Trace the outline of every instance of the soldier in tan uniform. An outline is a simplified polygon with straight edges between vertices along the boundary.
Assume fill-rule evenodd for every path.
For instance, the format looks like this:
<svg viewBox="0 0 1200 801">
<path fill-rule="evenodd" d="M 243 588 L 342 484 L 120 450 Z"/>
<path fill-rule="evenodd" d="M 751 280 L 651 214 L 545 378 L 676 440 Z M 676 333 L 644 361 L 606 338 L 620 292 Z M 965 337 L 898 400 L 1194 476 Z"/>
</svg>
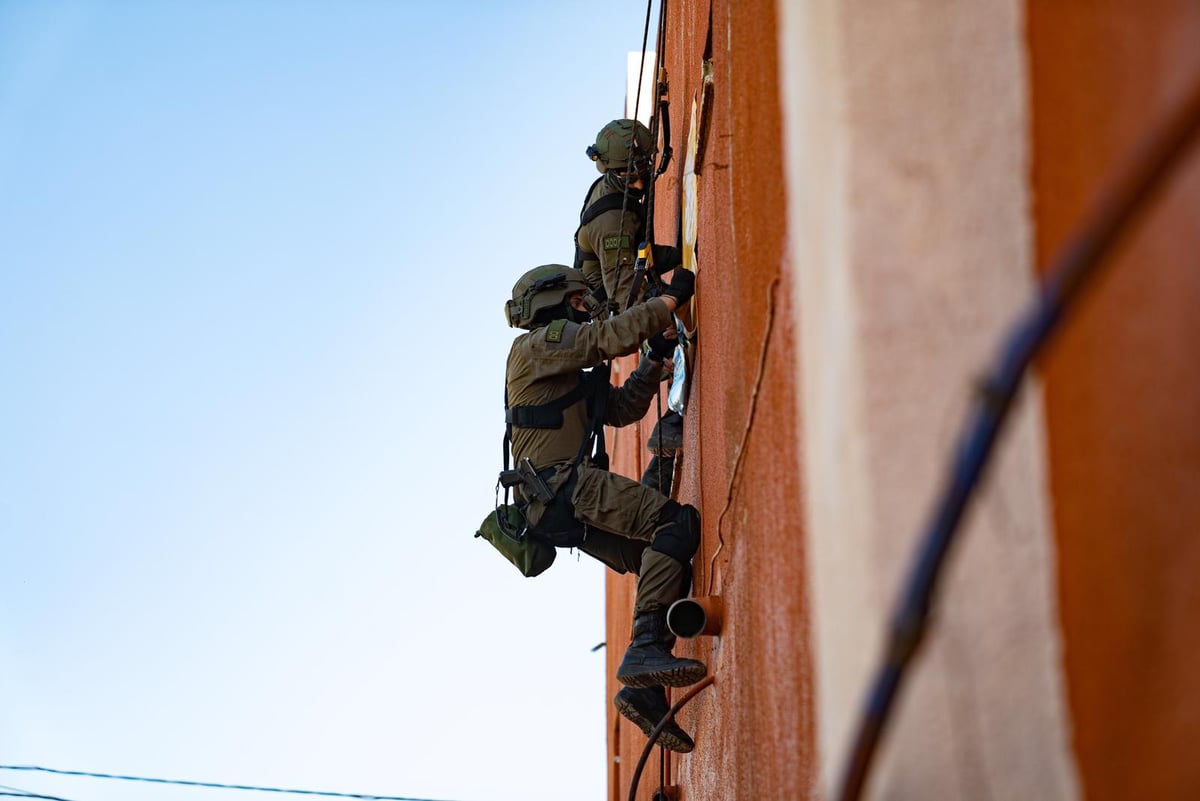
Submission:
<svg viewBox="0 0 1200 801">
<path fill-rule="evenodd" d="M 634 120 L 620 119 L 609 122 L 598 132 L 595 143 L 586 150 L 602 175 L 591 186 L 585 199 L 575 240 L 576 247 L 575 268 L 582 271 L 598 303 L 607 302 L 609 310 L 620 312 L 626 308 L 634 281 L 634 268 L 639 244 L 646 238 L 644 192 L 651 179 L 655 146 L 648 127 Z M 668 412 L 656 426 L 646 445 L 654 455 L 641 482 L 670 495 L 676 453 L 682 445 L 682 418 L 676 412 Z M 652 244 L 655 272 L 665 272 L 682 265 L 682 255 L 676 247 Z"/>
<path fill-rule="evenodd" d="M 665 625 L 667 606 L 685 595 L 690 584 L 690 562 L 699 545 L 700 523 L 698 511 L 591 461 L 589 435 L 602 425 L 624 426 L 643 417 L 658 389 L 666 343 L 656 343 L 620 388 L 609 385 L 604 361 L 636 352 L 642 342 L 670 326 L 673 311 L 692 296 L 695 275 L 678 269 L 662 296 L 634 306 L 612 318 L 588 324 L 584 296 L 589 288 L 581 270 L 548 264 L 529 271 L 516 284 L 506 312 L 511 325 L 528 330 L 515 339 L 508 358 L 506 376 L 506 414 L 512 429 L 512 455 L 519 465 L 527 458 L 554 496 L 548 503 L 517 487 L 517 499 L 528 524 L 527 534 L 558 547 L 576 547 L 620 573 L 637 572 L 638 578 L 633 637 L 616 675 L 625 686 L 613 701 L 620 712 L 648 733 L 668 711 L 663 685 L 678 687 L 693 684 L 707 674 L 704 663 L 671 655 L 674 639 Z M 673 724 L 660 739 L 665 746 L 684 753 L 693 749 L 690 737 Z M 589 379 L 586 368 L 596 368 L 597 378 Z"/>
<path fill-rule="evenodd" d="M 639 244 L 646 238 L 644 196 L 653 166 L 654 146 L 649 129 L 635 120 L 621 119 L 606 124 L 597 135 L 596 142 L 586 150 L 602 175 L 590 187 L 585 198 L 575 239 L 576 247 L 575 268 L 582 271 L 595 296 L 606 300 L 613 311 L 624 311 L 628 303 L 630 290 L 634 283 L 634 268 Z M 682 262 L 678 248 L 654 245 L 654 262 L 656 271 L 667 272 Z"/>
</svg>

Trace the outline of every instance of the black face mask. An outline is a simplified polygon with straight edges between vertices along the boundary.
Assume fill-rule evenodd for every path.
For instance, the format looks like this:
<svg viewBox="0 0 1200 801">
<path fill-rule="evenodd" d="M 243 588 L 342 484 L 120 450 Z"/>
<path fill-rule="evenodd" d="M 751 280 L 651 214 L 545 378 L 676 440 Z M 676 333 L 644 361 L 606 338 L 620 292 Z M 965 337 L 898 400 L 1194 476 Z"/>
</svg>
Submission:
<svg viewBox="0 0 1200 801">
<path fill-rule="evenodd" d="M 568 305 L 567 308 L 567 319 L 572 322 L 581 324 L 585 324 L 591 321 L 591 315 L 586 311 L 578 310 Z"/>
</svg>

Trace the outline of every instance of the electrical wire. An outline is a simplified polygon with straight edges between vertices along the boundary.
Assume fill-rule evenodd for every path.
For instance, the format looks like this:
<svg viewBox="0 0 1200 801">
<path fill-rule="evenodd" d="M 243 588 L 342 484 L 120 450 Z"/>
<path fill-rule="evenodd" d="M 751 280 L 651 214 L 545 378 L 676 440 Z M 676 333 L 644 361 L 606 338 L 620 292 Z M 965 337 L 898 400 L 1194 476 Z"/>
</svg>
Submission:
<svg viewBox="0 0 1200 801">
<path fill-rule="evenodd" d="M 1041 293 L 1012 330 L 965 427 L 940 500 L 921 542 L 909 575 L 893 611 L 889 642 L 863 705 L 837 800 L 856 801 L 864 788 L 876 750 L 908 668 L 923 639 L 939 577 L 965 511 L 983 473 L 1025 373 L 1082 292 L 1096 276 L 1110 252 L 1181 161 L 1200 132 L 1200 85 L 1197 81 L 1184 101 L 1138 150 L 1130 168 L 1108 192 L 1052 264 Z"/>
<path fill-rule="evenodd" d="M 643 770 L 651 752 L 662 732 L 680 710 L 703 690 L 712 685 L 715 680 L 715 675 L 709 675 L 689 689 L 668 711 L 648 736 L 648 742 L 644 748 L 631 780 L 628 801 L 635 801 L 638 787 Z"/>
<path fill-rule="evenodd" d="M 46 801 L 72 801 L 63 797 L 40 794 L 28 791 L 21 791 L 16 788 L 6 788 L 10 790 L 19 790 L 15 792 L 6 792 L 0 791 L 0 797 L 15 797 L 22 798 L 43 799 Z"/>
<path fill-rule="evenodd" d="M 60 775 L 182 786 L 300 795 L 340 798 L 361 799 L 365 801 L 448 801 L 444 800 L 399 796 L 281 788 L 275 787 L 159 778 L 59 769 L 37 766 L 0 765 L 0 770 L 38 772 Z"/>
<path fill-rule="evenodd" d="M 718 545 L 710 559 L 708 571 L 708 589 L 705 595 L 712 595 L 715 572 L 715 563 L 725 544 L 722 532 L 722 525 L 725 517 L 731 507 L 738 485 L 738 481 L 749 438 L 757 411 L 759 394 L 765 374 L 766 361 L 775 318 L 776 290 L 781 278 L 775 276 L 767 287 L 767 319 L 759 354 L 758 365 L 750 397 L 749 409 L 728 486 L 726 502 L 718 517 L 717 528 Z"/>
</svg>

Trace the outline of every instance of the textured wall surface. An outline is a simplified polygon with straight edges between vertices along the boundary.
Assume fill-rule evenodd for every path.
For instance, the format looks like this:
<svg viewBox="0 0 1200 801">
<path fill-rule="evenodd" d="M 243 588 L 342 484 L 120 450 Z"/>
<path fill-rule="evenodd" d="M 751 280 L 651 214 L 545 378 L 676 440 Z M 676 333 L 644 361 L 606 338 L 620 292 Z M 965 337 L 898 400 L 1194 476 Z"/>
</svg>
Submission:
<svg viewBox="0 0 1200 801">
<path fill-rule="evenodd" d="M 975 381 L 1033 288 L 1031 227 L 1028 215 L 1027 80 L 1021 4 L 1014 0 L 968 3 L 907 1 L 885 3 L 833 1 L 781 4 L 786 157 L 789 165 L 791 261 L 796 264 L 807 512 L 822 786 L 836 783 L 894 601 L 963 424 Z M 903 690 L 868 791 L 872 798 L 1073 798 L 1077 793 L 1062 675 L 1040 399 L 1036 385 L 1024 394 L 982 492 L 977 496 L 943 583 L 931 631 Z"/>
<path fill-rule="evenodd" d="M 812 780 L 811 680 L 806 607 L 791 275 L 784 268 L 785 205 L 778 96 L 774 0 L 716 1 L 711 5 L 714 82 L 711 117 L 698 182 L 698 356 L 686 425 L 687 448 L 677 497 L 700 507 L 704 520 L 704 544 L 696 560 L 696 594 L 722 594 L 727 606 L 723 635 L 681 644 L 677 650 L 707 660 L 718 681 L 686 708 L 681 720 L 698 742 L 694 754 L 672 757 L 672 770 L 689 798 L 787 798 L 804 796 Z M 658 183 L 658 241 L 673 242 L 678 229 L 681 175 L 691 106 L 698 93 L 709 26 L 709 3 L 668 3 L 667 59 L 670 76 L 676 167 Z M 610 582 L 610 667 L 614 667 L 628 634 L 631 580 L 614 578 Z M 646 740 L 637 729 L 609 718 L 622 761 L 614 767 L 615 798 L 626 798 L 629 775 Z M 621 432 L 618 457 L 624 470 L 642 461 L 643 442 Z M 653 758 L 638 797 L 650 799 L 658 783 L 657 756 Z"/>
<path fill-rule="evenodd" d="M 1074 744 L 1089 799 L 1192 799 L 1200 797 L 1200 761 L 1194 756 L 1200 729 L 1200 642 L 1193 633 L 1200 600 L 1200 308 L 1200 154 L 1194 147 L 1190 160 L 1124 247 L 1048 356 L 1043 370 L 1050 449 L 1050 470 L 1060 561 L 1059 580 Z M 1045 266 L 1096 196 L 1103 179 L 1200 75 L 1200 5 L 1190 0 L 1159 0 L 1135 5 L 1110 0 L 1093 3 L 1031 3 L 1029 24 L 1033 83 L 1033 167 L 1038 262 Z"/>
<path fill-rule="evenodd" d="M 698 181 L 698 348 L 677 497 L 700 507 L 705 523 L 694 594 L 723 596 L 727 618 L 721 636 L 680 644 L 676 651 L 707 660 L 716 679 L 680 716 L 698 744 L 691 756 L 669 755 L 666 774 L 687 799 L 820 798 L 834 786 L 896 593 L 957 441 L 976 382 L 1020 309 L 1032 298 L 1037 275 L 1074 227 L 1113 165 L 1200 72 L 1200 5 L 1188 0 L 1119 3 L 919 0 L 695 0 L 668 3 L 667 43 L 676 163 L 658 186 L 658 242 L 676 239 L 689 112 L 700 95 L 701 62 L 710 47 L 715 80 Z M 1190 754 L 1200 733 L 1200 651 L 1191 629 L 1200 600 L 1200 292 L 1200 158 L 1193 157 L 1026 385 L 943 582 L 931 633 L 910 675 L 867 793 L 871 799 L 1198 798 L 1200 763 Z M 624 799 L 645 738 L 610 709 L 610 799 Z M 609 576 L 609 677 L 628 642 L 634 580 Z M 614 434 L 614 467 L 629 475 L 641 475 L 651 421 Z M 656 751 L 637 796 L 648 801 L 659 783 Z"/>
</svg>

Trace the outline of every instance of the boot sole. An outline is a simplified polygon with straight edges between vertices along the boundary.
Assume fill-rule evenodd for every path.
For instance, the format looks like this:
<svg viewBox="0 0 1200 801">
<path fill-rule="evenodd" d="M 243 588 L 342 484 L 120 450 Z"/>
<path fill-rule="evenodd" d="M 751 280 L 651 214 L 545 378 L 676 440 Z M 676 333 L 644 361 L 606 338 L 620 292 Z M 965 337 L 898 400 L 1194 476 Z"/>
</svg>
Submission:
<svg viewBox="0 0 1200 801">
<path fill-rule="evenodd" d="M 621 715 L 638 727 L 648 737 L 659 722 L 645 716 L 632 704 L 618 698 L 614 700 L 614 706 Z M 690 739 L 686 740 L 682 739 L 668 725 L 659 735 L 657 743 L 672 751 L 679 753 L 689 753 L 694 750 L 694 744 Z"/>
<path fill-rule="evenodd" d="M 623 685 L 634 688 L 643 688 L 660 685 L 676 688 L 686 687 L 701 681 L 707 674 L 707 667 L 700 662 L 695 665 L 664 670 L 651 671 L 627 674 L 618 673 L 616 677 Z"/>
</svg>

